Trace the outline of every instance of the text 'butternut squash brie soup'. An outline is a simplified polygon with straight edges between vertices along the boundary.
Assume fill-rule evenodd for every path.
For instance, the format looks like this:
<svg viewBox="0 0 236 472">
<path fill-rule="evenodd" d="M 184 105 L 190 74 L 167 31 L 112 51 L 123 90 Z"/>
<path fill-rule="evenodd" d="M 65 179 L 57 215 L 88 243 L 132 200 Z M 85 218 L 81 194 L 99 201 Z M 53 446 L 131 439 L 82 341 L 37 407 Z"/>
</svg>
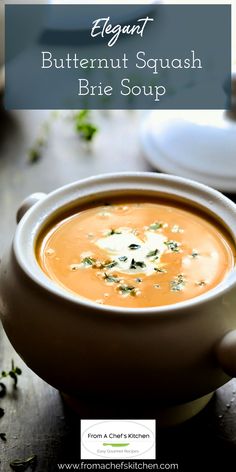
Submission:
<svg viewBox="0 0 236 472">
<path fill-rule="evenodd" d="M 153 307 L 178 303 L 200 295 L 218 285 L 235 266 L 235 248 L 230 236 L 221 225 L 207 214 L 189 206 L 175 203 L 170 200 L 135 199 L 131 197 L 126 200 L 113 200 L 109 203 L 99 203 L 75 210 L 73 214 L 63 216 L 45 229 L 38 238 L 36 249 L 37 260 L 47 276 L 65 289 L 79 296 L 100 304 L 133 308 Z"/>
</svg>

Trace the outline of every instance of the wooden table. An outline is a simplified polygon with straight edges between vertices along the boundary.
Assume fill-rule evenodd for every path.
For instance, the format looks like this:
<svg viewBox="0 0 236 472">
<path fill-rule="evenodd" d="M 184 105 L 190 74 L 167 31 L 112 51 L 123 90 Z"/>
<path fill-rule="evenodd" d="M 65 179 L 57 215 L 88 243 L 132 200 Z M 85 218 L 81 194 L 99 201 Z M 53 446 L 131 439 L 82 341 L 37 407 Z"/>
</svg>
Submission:
<svg viewBox="0 0 236 472">
<path fill-rule="evenodd" d="M 48 192 L 64 184 L 95 174 L 115 171 L 150 170 L 143 157 L 139 144 L 140 113 L 124 111 L 117 112 L 95 113 L 94 119 L 99 125 L 100 131 L 91 154 L 82 145 L 74 132 L 72 123 L 61 117 L 53 124 L 48 143 L 42 158 L 38 163 L 29 165 L 27 158 L 27 152 L 38 133 L 42 121 L 48 116 L 46 112 L 32 112 L 16 112 L 10 116 L 0 115 L 0 256 L 12 237 L 15 226 L 15 214 L 21 200 L 29 194 L 36 191 Z M 0 432 L 6 432 L 7 442 L 0 441 L 0 470 L 4 472 L 11 470 L 9 462 L 36 454 L 38 459 L 36 472 L 53 472 L 58 470 L 57 463 L 76 463 L 80 460 L 79 447 L 80 441 L 79 418 L 65 406 L 58 391 L 48 385 L 33 373 L 17 356 L 2 330 L 0 330 L 0 369 L 8 369 L 12 357 L 22 369 L 23 373 L 19 380 L 19 388 L 15 390 L 10 388 L 7 397 L 0 399 L 0 406 L 5 409 L 5 415 L 0 421 Z M 157 444 L 157 462 L 178 463 L 180 472 L 205 471 L 218 471 L 230 472 L 236 470 L 236 380 L 233 380 L 217 391 L 207 408 L 194 419 L 183 425 L 170 430 L 158 431 Z"/>
</svg>

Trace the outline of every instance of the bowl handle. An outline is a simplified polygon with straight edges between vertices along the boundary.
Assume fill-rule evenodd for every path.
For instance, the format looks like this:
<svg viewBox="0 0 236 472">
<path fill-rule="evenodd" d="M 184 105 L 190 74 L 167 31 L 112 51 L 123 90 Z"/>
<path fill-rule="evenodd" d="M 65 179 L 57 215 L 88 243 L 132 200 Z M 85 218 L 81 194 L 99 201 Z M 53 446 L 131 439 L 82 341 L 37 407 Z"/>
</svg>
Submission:
<svg viewBox="0 0 236 472">
<path fill-rule="evenodd" d="M 18 210 L 16 216 L 16 220 L 18 224 L 22 218 L 27 211 L 35 204 L 46 197 L 46 194 L 44 193 L 39 192 L 37 193 L 32 194 L 25 199 L 21 204 Z"/>
<path fill-rule="evenodd" d="M 236 330 L 232 330 L 225 334 L 218 344 L 216 350 L 216 352 L 217 358 L 221 366 L 225 372 L 227 374 L 231 376 L 232 377 L 236 377 Z"/>
</svg>

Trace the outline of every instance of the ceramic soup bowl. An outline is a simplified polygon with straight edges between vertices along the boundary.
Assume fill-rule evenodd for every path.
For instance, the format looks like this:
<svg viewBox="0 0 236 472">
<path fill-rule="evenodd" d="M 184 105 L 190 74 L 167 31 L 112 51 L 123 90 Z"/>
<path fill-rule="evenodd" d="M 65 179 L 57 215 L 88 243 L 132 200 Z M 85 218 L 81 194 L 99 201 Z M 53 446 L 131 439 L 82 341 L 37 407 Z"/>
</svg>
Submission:
<svg viewBox="0 0 236 472">
<path fill-rule="evenodd" d="M 214 391 L 229 380 L 230 376 L 236 375 L 236 269 L 232 269 L 228 276 L 219 285 L 200 296 L 172 305 L 142 309 L 134 309 L 101 305 L 79 297 L 57 285 L 44 274 L 37 262 L 35 254 L 35 242 L 43 226 L 55 215 L 66 209 L 76 207 L 82 203 L 106 197 L 134 195 L 151 196 L 172 196 L 175 201 L 184 200 L 206 209 L 223 222 L 234 240 L 236 232 L 236 205 L 218 192 L 201 184 L 185 179 L 167 175 L 148 173 L 123 173 L 111 175 L 103 175 L 76 182 L 61 188 L 49 194 L 35 194 L 25 200 L 18 212 L 18 224 L 12 245 L 2 259 L 0 271 L 0 309 L 3 325 L 11 343 L 29 367 L 50 384 L 71 397 L 85 399 L 96 398 L 97 406 L 102 402 L 107 405 L 111 400 L 121 405 L 152 404 L 162 411 L 166 408 L 173 412 L 176 420 L 186 419 L 201 409 L 207 402 Z"/>
</svg>

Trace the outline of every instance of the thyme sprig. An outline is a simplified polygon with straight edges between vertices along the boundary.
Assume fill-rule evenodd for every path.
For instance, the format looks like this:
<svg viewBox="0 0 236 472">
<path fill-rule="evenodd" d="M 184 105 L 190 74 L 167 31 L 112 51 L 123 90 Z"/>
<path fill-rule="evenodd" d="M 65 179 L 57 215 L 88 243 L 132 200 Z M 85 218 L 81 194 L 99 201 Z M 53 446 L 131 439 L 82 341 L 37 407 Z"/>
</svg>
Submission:
<svg viewBox="0 0 236 472">
<path fill-rule="evenodd" d="M 118 288 L 118 290 L 122 293 L 120 294 L 125 295 L 136 296 L 137 292 L 137 290 L 134 286 L 128 285 L 120 285 Z"/>
<path fill-rule="evenodd" d="M 32 164 L 38 162 L 40 159 L 44 150 L 46 147 L 48 141 L 49 133 L 50 132 L 52 123 L 51 122 L 51 116 L 49 119 L 44 121 L 41 126 L 40 132 L 33 145 L 29 150 L 28 153 L 29 162 Z"/>
<path fill-rule="evenodd" d="M 127 256 L 120 256 L 118 259 L 122 262 L 127 262 L 128 258 Z"/>
<path fill-rule="evenodd" d="M 86 267 L 95 266 L 96 260 L 94 258 L 88 257 L 86 257 L 82 259 L 82 264 Z"/>
<path fill-rule="evenodd" d="M 105 268 L 109 269 L 113 268 L 119 264 L 117 262 L 113 260 L 114 261 L 109 261 L 104 263 L 103 266 Z"/>
<path fill-rule="evenodd" d="M 130 268 L 132 270 L 136 270 L 140 268 L 142 269 L 146 267 L 146 264 L 142 261 L 135 261 L 134 257 L 131 261 Z"/>
<path fill-rule="evenodd" d="M 98 131 L 98 128 L 91 121 L 90 115 L 90 111 L 88 110 L 82 110 L 73 114 L 73 117 L 75 125 L 75 129 L 78 134 L 83 141 L 89 143 L 91 142 Z"/>
<path fill-rule="evenodd" d="M 5 379 L 10 378 L 13 380 L 13 385 L 14 389 L 16 389 L 18 384 L 18 376 L 22 374 L 22 372 L 20 368 L 16 366 L 15 365 L 14 360 L 12 360 L 11 363 L 11 368 L 9 371 L 3 370 L 2 371 L 0 375 L 0 381 L 1 379 L 0 386 L 0 398 L 2 398 L 6 396 L 7 390 L 6 384 L 1 380 Z M 2 432 L 0 432 L 0 439 L 5 442 L 6 442 L 7 438 L 6 437 L 6 433 Z M 4 408 L 0 408 L 0 418 L 4 417 L 5 412 Z"/>
<path fill-rule="evenodd" d="M 201 287 L 206 286 L 206 282 L 203 280 L 201 280 L 197 282 L 196 281 L 195 285 Z"/>
<path fill-rule="evenodd" d="M 165 241 L 164 243 L 170 251 L 176 253 L 180 252 L 180 243 L 176 242 L 178 241 L 171 240 L 167 240 L 169 241 Z"/>
<path fill-rule="evenodd" d="M 142 247 L 138 244 L 131 244 L 127 247 L 131 250 L 137 250 L 141 248 Z"/>
<path fill-rule="evenodd" d="M 151 251 L 146 255 L 147 258 L 151 258 L 149 257 L 153 258 L 154 256 L 156 259 L 159 253 L 159 251 L 160 250 L 156 249 Z"/>
<path fill-rule="evenodd" d="M 53 111 L 46 120 L 42 123 L 37 137 L 32 145 L 28 151 L 28 159 L 31 164 L 35 163 L 39 161 L 48 143 L 49 138 L 52 128 L 54 122 L 60 115 L 57 111 Z M 71 114 L 69 114 L 70 120 L 72 119 L 77 134 L 82 141 L 87 143 L 91 143 L 98 131 L 98 127 L 92 122 L 91 118 L 91 114 L 90 110 L 81 110 Z M 62 118 L 68 119 L 68 114 L 66 115 L 62 115 Z"/>
<path fill-rule="evenodd" d="M 103 277 L 104 279 L 107 283 L 118 283 L 120 282 L 120 278 L 115 275 L 111 275 L 106 273 L 105 272 Z"/>
<path fill-rule="evenodd" d="M 4 379 L 8 377 L 12 378 L 13 382 L 14 388 L 17 388 L 18 380 L 18 376 L 22 374 L 22 373 L 21 369 L 14 364 L 14 360 L 12 360 L 11 363 L 11 369 L 8 371 L 4 371 L 4 369 L 1 373 L 0 380 Z M 6 389 L 6 386 L 1 382 L 0 384 L 2 388 L 3 384 L 5 388 Z M 0 397 L 2 396 L 0 391 Z M 5 391 L 6 394 L 6 390 Z M 4 388 L 3 389 L 4 391 Z"/>
<path fill-rule="evenodd" d="M 111 236 L 117 234 L 122 234 L 119 230 L 112 228 L 106 233 L 106 236 Z"/>
<path fill-rule="evenodd" d="M 154 270 L 155 272 L 160 273 L 166 273 L 167 272 L 166 269 L 164 269 L 160 267 L 155 267 Z"/>
</svg>

